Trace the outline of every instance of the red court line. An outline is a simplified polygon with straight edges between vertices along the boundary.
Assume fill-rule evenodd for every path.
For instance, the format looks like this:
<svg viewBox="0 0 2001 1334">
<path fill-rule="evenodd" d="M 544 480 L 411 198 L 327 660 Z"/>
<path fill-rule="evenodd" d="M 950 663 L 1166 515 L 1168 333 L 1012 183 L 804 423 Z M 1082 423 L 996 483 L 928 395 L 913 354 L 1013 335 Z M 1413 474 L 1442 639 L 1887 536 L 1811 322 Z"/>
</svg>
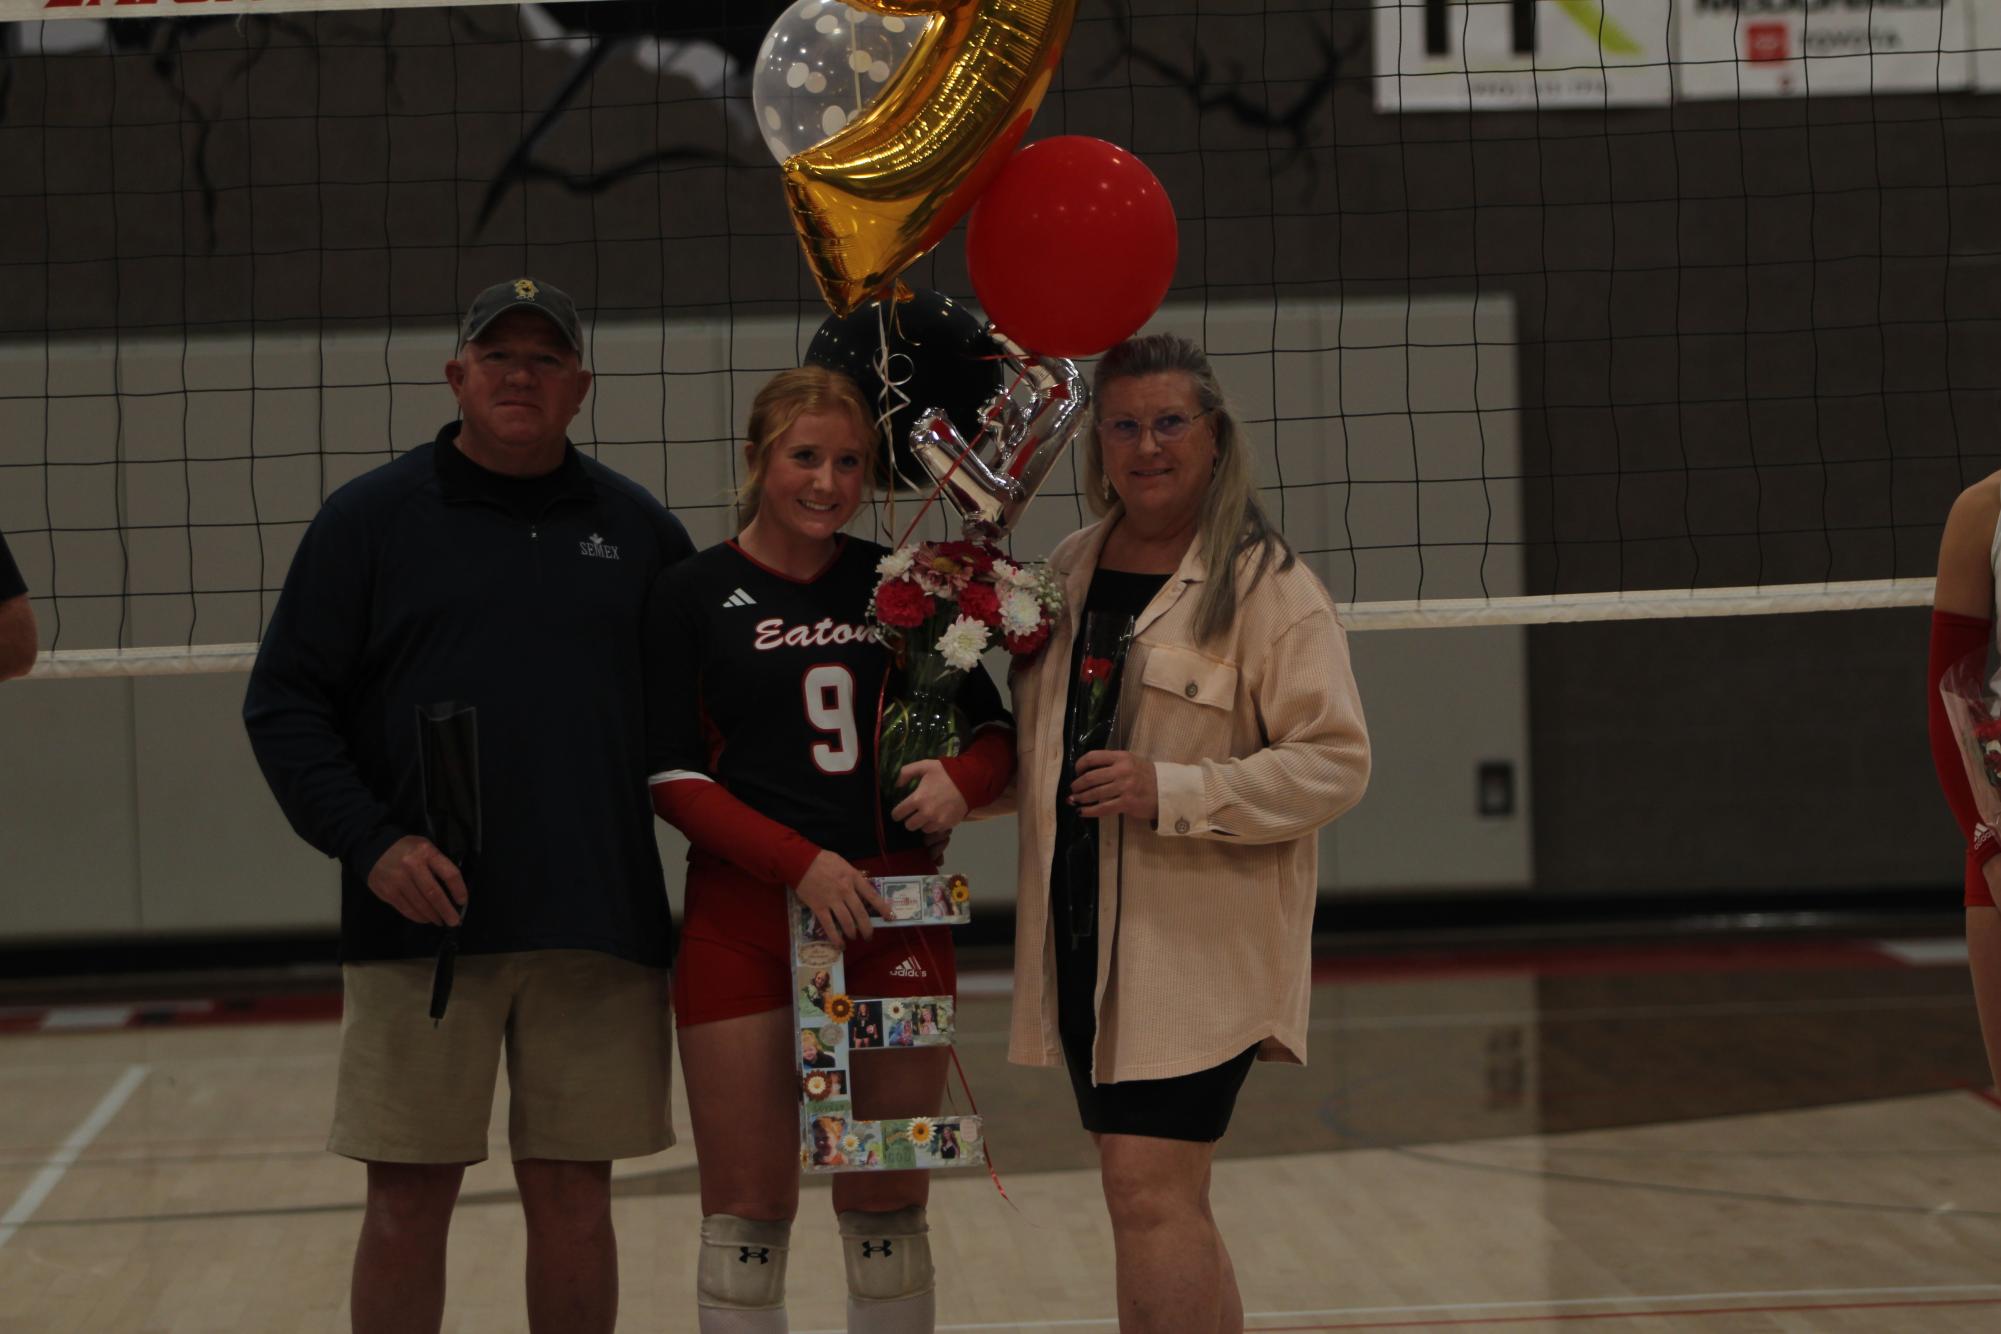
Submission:
<svg viewBox="0 0 2001 1334">
<path fill-rule="evenodd" d="M 1605 974 L 1833 970 L 1885 970 L 1910 968 L 1873 941 L 1821 941 L 1605 946 L 1412 952 L 1360 957 L 1333 956 L 1316 959 L 1312 975 L 1315 983 L 1431 979 L 1441 977 L 1513 975 L 1568 976 Z"/>
<path fill-rule="evenodd" d="M 1995 1092 L 1985 1088 L 1961 1082 L 1958 1086 L 1997 1111 L 2001 1111 L 2001 1096 L 1997 1096 Z"/>
<path fill-rule="evenodd" d="M 0 1015 L 0 1035 L 38 1033 L 84 1034 L 154 1027 L 182 1027 L 336 1021 L 340 1018 L 342 1002 L 338 991 L 199 1000 L 119 1002 L 50 1006 L 38 1009 L 21 1009 Z M 116 1022 L 85 1026 L 50 1025 L 51 1018 L 70 1010 L 129 1010 Z"/>
<path fill-rule="evenodd" d="M 1904 1310 L 2001 1305 L 2001 1298 L 1859 1303 L 1839 1303 L 1640 1310 L 1597 1313 L 1566 1312 L 1537 1315 L 1450 1318 L 1288 1326 L 1248 1326 L 1245 1334 L 1320 1334 L 1325 1331 L 1379 1330 L 1437 1328 L 1655 1318 L 1726 1316 L 1730 1315 L 1883 1310 Z"/>
<path fill-rule="evenodd" d="M 1312 975 L 1315 984 L 1417 981 L 1488 976 L 1565 976 L 1842 970 L 1891 970 L 1912 967 L 1869 940 L 1801 940 L 1763 942 L 1440 950 L 1401 952 L 1363 956 L 1332 955 L 1315 958 Z M 95 1026 L 49 1026 L 50 1016 L 70 1007 L 11 1008 L 0 1012 L 0 1035 L 57 1031 L 77 1033 L 159 1026 L 190 1026 L 335 1021 L 341 1016 L 339 991 L 201 1000 L 90 1003 L 77 1008 L 131 1008 L 122 1020 Z"/>
</svg>

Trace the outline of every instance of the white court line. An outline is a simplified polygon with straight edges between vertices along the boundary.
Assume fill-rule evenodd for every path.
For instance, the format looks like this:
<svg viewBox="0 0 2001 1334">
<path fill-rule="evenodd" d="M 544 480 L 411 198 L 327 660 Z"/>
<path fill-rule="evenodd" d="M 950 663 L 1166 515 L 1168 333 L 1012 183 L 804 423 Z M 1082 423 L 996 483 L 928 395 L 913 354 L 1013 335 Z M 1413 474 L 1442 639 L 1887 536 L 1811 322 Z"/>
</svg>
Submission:
<svg viewBox="0 0 2001 1334">
<path fill-rule="evenodd" d="M 1885 940 L 1875 942 L 1876 948 L 1907 965 L 1916 967 L 1943 966 L 1966 963 L 1968 959 L 1967 943 L 1963 937 L 1908 940 Z"/>
<path fill-rule="evenodd" d="M 1292 1320 L 1304 1318 L 1451 1315 L 1481 1312 L 1534 1311 L 1604 1306 L 1623 1307 L 1694 1304 L 1727 1301 L 1925 1297 L 1974 1294 L 2001 1294 L 2001 1284 L 1964 1284 L 1914 1287 L 1840 1288 L 1669 1294 L 1628 1294 L 1577 1298 L 1339 1308 L 1245 1313 L 1246 1321 Z M 938 1331 L 967 1331 L 1068 1328 L 1116 1326 L 1116 1317 L 938 1324 Z M 795 1334 L 846 1334 L 842 1329 L 799 1331 Z"/>
<path fill-rule="evenodd" d="M 29 1220 L 57 1185 L 68 1169 L 117 1114 L 149 1072 L 148 1065 L 136 1064 L 130 1066 L 48 1160 L 0 1219 L 0 1249 L 4 1247 L 21 1225 Z"/>
</svg>

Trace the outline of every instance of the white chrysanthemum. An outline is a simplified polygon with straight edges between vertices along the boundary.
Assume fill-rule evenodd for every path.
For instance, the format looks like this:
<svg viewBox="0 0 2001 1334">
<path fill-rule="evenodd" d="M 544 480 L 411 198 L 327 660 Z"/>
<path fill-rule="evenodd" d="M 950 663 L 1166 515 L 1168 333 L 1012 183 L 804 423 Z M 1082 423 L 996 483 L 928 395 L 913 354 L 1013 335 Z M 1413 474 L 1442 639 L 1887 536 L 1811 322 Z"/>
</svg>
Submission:
<svg viewBox="0 0 2001 1334">
<path fill-rule="evenodd" d="M 897 578 L 903 576 L 911 567 L 914 557 L 913 549 L 906 546 L 887 553 L 878 562 L 876 568 L 877 573 L 886 578 Z"/>
<path fill-rule="evenodd" d="M 989 628 L 970 617 L 958 616 L 938 639 L 936 647 L 948 665 L 957 670 L 969 670 L 978 663 L 989 642 Z"/>
<path fill-rule="evenodd" d="M 1042 617 L 1042 606 L 1032 592 L 1018 589 L 1007 593 L 1000 602 L 1001 628 L 1006 634 L 1019 636 L 1030 633 L 1040 624 Z"/>
<path fill-rule="evenodd" d="M 991 570 L 996 583 L 1007 588 L 1019 588 L 1032 586 L 1034 579 L 1033 575 L 1014 563 L 1004 560 L 997 560 Z"/>
</svg>

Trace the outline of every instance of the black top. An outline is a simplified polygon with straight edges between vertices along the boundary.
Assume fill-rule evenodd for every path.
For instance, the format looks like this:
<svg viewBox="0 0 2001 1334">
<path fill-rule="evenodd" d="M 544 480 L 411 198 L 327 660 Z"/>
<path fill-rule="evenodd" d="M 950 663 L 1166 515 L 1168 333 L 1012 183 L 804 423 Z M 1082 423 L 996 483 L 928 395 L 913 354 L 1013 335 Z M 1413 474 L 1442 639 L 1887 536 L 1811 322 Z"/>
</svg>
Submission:
<svg viewBox="0 0 2001 1334">
<path fill-rule="evenodd" d="M 367 890 L 366 873 L 397 838 L 425 831 L 416 717 L 418 706 L 452 700 L 476 708 L 484 846 L 465 871 L 470 899 L 459 948 L 470 953 L 582 947 L 661 967 L 672 957 L 671 929 L 646 789 L 640 628 L 647 593 L 659 571 L 693 551 L 683 528 L 642 488 L 569 447 L 557 472 L 525 482 L 482 470 L 455 447 L 456 423 L 430 442 L 342 487 L 329 498 L 301 541 L 258 655 L 243 710 L 255 754 L 287 818 L 306 841 L 342 862 L 342 958 L 354 960 L 425 956 L 436 949 L 439 929 L 409 922 Z"/>
<path fill-rule="evenodd" d="M 1058 1021 L 1067 1042 L 1081 1036 L 1083 1049 L 1088 1051 L 1095 1026 L 1094 1007 L 1097 959 L 1097 847 L 1092 830 L 1115 838 L 1118 827 L 1079 816 L 1068 800 L 1077 759 L 1085 752 L 1078 742 L 1075 709 L 1080 673 L 1085 655 L 1084 619 L 1093 613 L 1135 620 L 1171 576 L 1099 569 L 1095 572 L 1076 626 L 1066 699 L 1063 762 L 1057 793 L 1057 837 L 1052 869 L 1050 913 L 1056 942 Z M 1113 699 L 1117 698 L 1124 661 L 1109 681 Z"/>
<path fill-rule="evenodd" d="M 1083 821 L 1072 814 L 1067 802 L 1076 761 L 1084 752 L 1078 748 L 1074 714 L 1078 682 L 1087 646 L 1084 630 L 1086 619 L 1095 614 L 1135 621 L 1171 576 L 1100 569 L 1094 573 L 1074 635 L 1065 706 L 1064 763 L 1058 786 L 1059 838 L 1063 835 L 1062 818 L 1068 818 L 1080 827 Z M 1123 663 L 1120 658 L 1109 686 L 1113 698 L 1118 696 Z"/>
<path fill-rule="evenodd" d="M 875 749 L 881 706 L 894 688 L 892 654 L 873 637 L 868 616 L 884 546 L 846 536 L 830 564 L 813 579 L 800 581 L 763 566 L 732 542 L 721 543 L 676 566 L 659 579 L 647 615 L 649 773 L 655 777 L 676 772 L 704 773 L 754 810 L 850 861 L 923 847 L 923 837 L 886 818 L 878 787 Z M 1010 719 L 983 665 L 961 676 L 957 700 L 966 717 L 968 735 L 981 725 Z"/>
<path fill-rule="evenodd" d="M 25 583 L 7 545 L 4 533 L 0 533 L 0 602 L 8 601 L 28 592 Z"/>
</svg>

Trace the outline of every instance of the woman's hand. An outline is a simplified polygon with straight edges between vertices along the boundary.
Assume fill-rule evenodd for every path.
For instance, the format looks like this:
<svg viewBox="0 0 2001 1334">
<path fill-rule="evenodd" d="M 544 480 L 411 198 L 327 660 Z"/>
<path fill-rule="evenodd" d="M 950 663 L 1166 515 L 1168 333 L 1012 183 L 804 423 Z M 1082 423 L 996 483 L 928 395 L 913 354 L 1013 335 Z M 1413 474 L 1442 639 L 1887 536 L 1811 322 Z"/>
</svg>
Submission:
<svg viewBox="0 0 2001 1334">
<path fill-rule="evenodd" d="M 924 834 L 937 834 L 948 831 L 964 819 L 968 811 L 967 802 L 940 762 L 935 759 L 924 759 L 905 765 L 899 772 L 898 783 L 917 782 L 917 788 L 890 811 L 890 818 L 899 821 L 912 831 Z"/>
<path fill-rule="evenodd" d="M 1115 815 L 1129 815 L 1152 822 L 1158 819 L 1158 791 L 1154 763 L 1127 751 L 1100 751 L 1089 752 L 1078 758 L 1069 800 L 1085 818 L 1098 818 Z"/>
<path fill-rule="evenodd" d="M 801 902 L 809 908 L 829 941 L 841 947 L 849 940 L 871 938 L 874 930 L 869 917 L 871 909 L 886 919 L 890 910 L 868 877 L 836 854 L 822 849 L 794 890 Z"/>
</svg>

